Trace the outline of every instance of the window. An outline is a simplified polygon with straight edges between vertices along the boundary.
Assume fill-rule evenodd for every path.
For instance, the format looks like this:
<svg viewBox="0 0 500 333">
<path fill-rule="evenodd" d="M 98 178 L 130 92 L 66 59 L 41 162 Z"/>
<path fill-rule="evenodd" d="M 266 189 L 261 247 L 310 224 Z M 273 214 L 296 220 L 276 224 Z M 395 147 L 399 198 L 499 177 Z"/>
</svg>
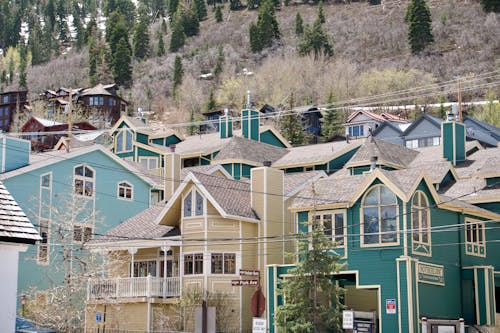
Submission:
<svg viewBox="0 0 500 333">
<path fill-rule="evenodd" d="M 344 239 L 346 234 L 344 222 L 345 220 L 343 212 L 337 212 L 327 211 L 329 212 L 324 212 L 315 215 L 315 225 L 319 224 L 323 228 L 323 232 L 329 240 L 333 240 L 340 246 L 344 245 L 345 240 Z"/>
<path fill-rule="evenodd" d="M 409 148 L 415 148 L 432 146 L 436 146 L 440 145 L 440 137 L 427 137 L 429 138 L 424 138 L 409 140 L 406 141 L 406 147 Z"/>
<path fill-rule="evenodd" d="M 412 199 L 411 216 L 412 235 L 413 245 L 413 251 L 422 254 L 430 254 L 431 233 L 430 226 L 430 212 L 428 202 L 426 197 L 424 193 L 418 190 L 414 195 Z"/>
<path fill-rule="evenodd" d="M 40 219 L 39 222 L 39 232 L 42 239 L 38 245 L 38 263 L 41 264 L 48 264 L 49 262 L 49 242 L 48 244 L 49 236 L 49 220 L 47 219 Z"/>
<path fill-rule="evenodd" d="M 5 95 L 4 97 L 3 95 L 3 103 L 9 103 L 9 95 Z"/>
<path fill-rule="evenodd" d="M 186 275 L 199 274 L 203 274 L 203 253 L 198 253 L 194 254 L 189 254 L 184 256 L 184 274 Z"/>
<path fill-rule="evenodd" d="M 47 174 L 41 175 L 41 187 L 43 188 L 50 189 L 51 185 L 51 174 L 49 173 Z"/>
<path fill-rule="evenodd" d="M 128 152 L 133 150 L 132 142 L 133 140 L 133 134 L 131 130 L 127 128 L 122 128 L 117 134 L 115 138 L 115 150 L 117 153 L 124 152 Z"/>
<path fill-rule="evenodd" d="M 157 261 L 153 260 L 148 260 L 150 261 L 138 261 L 134 262 L 134 277 L 146 277 L 150 274 L 153 278 L 157 276 Z"/>
<path fill-rule="evenodd" d="M 466 248 L 466 254 L 485 257 L 486 255 L 486 238 L 485 231 L 484 222 L 478 221 L 466 220 L 465 225 L 466 223 L 465 233 L 466 231 L 466 240 L 465 244 Z"/>
<path fill-rule="evenodd" d="M 211 258 L 211 274 L 236 274 L 236 257 L 235 253 L 212 253 Z"/>
<path fill-rule="evenodd" d="M 348 130 L 349 134 L 349 136 L 354 137 L 364 136 L 364 126 L 362 125 L 357 125 L 355 126 L 350 126 Z"/>
<path fill-rule="evenodd" d="M 184 206 L 183 210 L 184 214 L 184 217 L 189 217 L 193 216 L 193 212 L 194 212 L 194 216 L 202 216 L 204 213 L 204 199 L 202 195 L 197 191 L 193 190 L 187 194 L 184 198 L 183 204 Z M 193 199 L 194 196 L 194 201 Z"/>
<path fill-rule="evenodd" d="M 156 169 L 157 169 L 157 158 L 155 157 L 140 157 L 139 159 L 140 163 L 144 168 L 149 170 Z"/>
<path fill-rule="evenodd" d="M 114 100 L 111 96 L 108 100 L 108 105 L 111 106 L 115 105 L 114 102 Z"/>
<path fill-rule="evenodd" d="M 133 186 L 127 182 L 120 182 L 118 185 L 118 198 L 121 199 L 128 200 L 132 200 L 133 198 Z"/>
<path fill-rule="evenodd" d="M 95 180 L 94 171 L 89 167 L 85 165 L 81 165 L 74 168 L 74 188 L 75 194 L 84 196 L 89 197 L 93 197 L 94 193 L 94 186 Z"/>
<path fill-rule="evenodd" d="M 397 200 L 395 194 L 384 185 L 377 185 L 368 192 L 363 200 L 361 211 L 362 211 L 362 244 L 367 245 L 381 245 L 396 244 L 398 241 L 397 231 L 398 227 L 398 217 Z"/>
<path fill-rule="evenodd" d="M 81 242 L 85 243 L 91 240 L 93 231 L 92 227 L 78 225 L 74 225 L 73 228 L 73 241 L 82 243 Z"/>
</svg>

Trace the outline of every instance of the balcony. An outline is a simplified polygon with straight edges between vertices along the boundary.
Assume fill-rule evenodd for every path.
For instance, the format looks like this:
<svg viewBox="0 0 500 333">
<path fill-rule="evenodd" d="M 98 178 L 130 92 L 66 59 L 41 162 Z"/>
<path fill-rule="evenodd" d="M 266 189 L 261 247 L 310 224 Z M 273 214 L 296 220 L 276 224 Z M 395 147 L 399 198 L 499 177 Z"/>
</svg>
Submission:
<svg viewBox="0 0 500 333">
<path fill-rule="evenodd" d="M 119 278 L 109 279 L 90 279 L 87 288 L 87 300 L 112 299 L 143 297 L 161 297 L 165 298 L 170 297 L 176 297 L 180 296 L 180 281 L 179 277 L 160 278 L 150 276 L 146 277 Z"/>
</svg>

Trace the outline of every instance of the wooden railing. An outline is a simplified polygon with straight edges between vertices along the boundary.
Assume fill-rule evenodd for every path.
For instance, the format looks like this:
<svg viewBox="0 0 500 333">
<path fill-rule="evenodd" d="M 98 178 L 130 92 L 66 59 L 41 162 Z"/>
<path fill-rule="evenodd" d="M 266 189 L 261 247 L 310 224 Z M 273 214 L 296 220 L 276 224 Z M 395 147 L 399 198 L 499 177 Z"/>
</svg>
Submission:
<svg viewBox="0 0 500 333">
<path fill-rule="evenodd" d="M 115 298 L 114 299 L 122 298 L 145 297 L 175 297 L 180 296 L 180 281 L 179 277 L 158 278 L 156 277 L 150 276 L 146 277 L 120 278 L 108 279 L 90 279 L 87 288 L 87 300 Z"/>
</svg>

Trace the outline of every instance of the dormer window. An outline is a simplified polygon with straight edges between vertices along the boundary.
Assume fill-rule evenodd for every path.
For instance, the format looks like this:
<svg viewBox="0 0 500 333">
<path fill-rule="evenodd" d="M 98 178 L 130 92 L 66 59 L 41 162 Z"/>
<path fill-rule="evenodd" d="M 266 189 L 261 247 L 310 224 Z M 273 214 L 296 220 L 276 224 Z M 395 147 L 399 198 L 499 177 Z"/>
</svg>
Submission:
<svg viewBox="0 0 500 333">
<path fill-rule="evenodd" d="M 84 165 L 79 165 L 74 168 L 74 177 L 73 175 L 74 183 L 74 192 L 75 194 L 87 197 L 94 197 L 95 174 L 94 170 L 89 167 L 90 166 Z"/>
<path fill-rule="evenodd" d="M 398 233 L 398 210 L 397 199 L 395 195 L 387 186 L 381 185 L 376 185 L 369 190 L 363 199 L 361 209 L 362 218 L 361 229 L 362 233 L 361 240 L 361 244 L 366 246 L 397 245 L 399 240 Z"/>
<path fill-rule="evenodd" d="M 183 203 L 183 212 L 184 217 L 201 216 L 204 214 L 204 198 L 197 190 L 193 190 L 187 194 L 184 198 Z"/>
<path fill-rule="evenodd" d="M 133 186 L 127 182 L 123 181 L 118 184 L 118 198 L 124 200 L 129 200 L 129 201 L 133 200 Z"/>
<path fill-rule="evenodd" d="M 130 129 L 126 128 L 121 128 L 123 129 L 120 129 L 115 138 L 115 152 L 118 153 L 129 152 L 133 150 L 132 142 L 133 140 L 133 133 Z"/>
</svg>

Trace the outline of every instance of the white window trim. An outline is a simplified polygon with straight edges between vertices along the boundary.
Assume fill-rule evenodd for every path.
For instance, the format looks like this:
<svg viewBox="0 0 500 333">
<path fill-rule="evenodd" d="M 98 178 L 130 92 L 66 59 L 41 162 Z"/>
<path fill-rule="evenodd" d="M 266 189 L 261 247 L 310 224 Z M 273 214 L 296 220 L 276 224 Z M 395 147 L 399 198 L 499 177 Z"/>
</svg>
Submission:
<svg viewBox="0 0 500 333">
<path fill-rule="evenodd" d="M 185 276 L 191 277 L 192 276 L 202 276 L 207 275 L 207 269 L 206 265 L 207 260 L 206 256 L 208 254 L 203 251 L 196 251 L 192 252 L 188 252 L 182 253 L 182 275 Z M 203 254 L 202 267 L 203 272 L 201 273 L 194 273 L 195 261 L 195 255 L 199 255 L 197 254 Z M 185 271 L 185 257 L 189 255 L 193 255 L 193 262 L 192 260 L 193 266 L 193 273 L 191 274 L 186 274 Z M 211 260 L 211 255 L 210 258 Z"/>
<path fill-rule="evenodd" d="M 134 133 L 130 128 L 126 127 L 122 127 L 117 131 L 115 136 L 114 139 L 114 149 L 116 153 L 125 153 L 134 151 L 134 143 L 133 145 L 134 139 Z M 127 149 L 126 145 L 127 141 L 126 136 L 127 132 L 130 132 L 132 136 L 131 145 L 131 149 Z M 117 143 L 119 134 L 122 134 L 122 140 L 121 138 L 122 144 L 122 150 L 118 151 L 117 147 Z"/>
<path fill-rule="evenodd" d="M 46 218 L 39 218 L 39 227 L 40 237 L 41 235 L 42 220 L 47 222 L 47 243 L 43 243 L 40 241 L 37 245 L 37 264 L 40 265 L 49 265 L 50 263 L 50 232 L 51 226 L 50 219 Z M 46 246 L 47 248 L 47 255 L 46 260 L 40 260 L 40 247 L 42 246 Z"/>
<path fill-rule="evenodd" d="M 361 201 L 359 216 L 360 214 L 360 247 L 385 247 L 396 246 L 400 244 L 400 234 L 399 232 L 400 228 L 399 213 L 399 209 L 398 198 L 391 189 L 384 184 L 377 184 L 372 186 L 365 192 Z M 387 187 L 394 195 L 396 199 L 396 231 L 395 229 L 396 237 L 396 242 L 386 243 L 382 243 L 364 244 L 364 216 L 363 211 L 365 207 L 364 203 L 367 195 L 373 190 L 377 187 L 383 187 L 381 186 Z M 383 234 L 381 230 L 381 225 L 379 225 L 379 235 Z"/>
<path fill-rule="evenodd" d="M 53 175 L 52 172 L 48 172 L 40 175 L 40 188 L 47 189 L 51 192 L 52 192 L 52 179 Z M 49 176 L 50 178 L 49 186 L 47 187 L 45 187 L 41 184 L 43 184 L 43 177 L 46 177 L 44 176 Z"/>
<path fill-rule="evenodd" d="M 143 165 L 142 164 L 143 161 L 147 161 L 146 168 L 146 169 L 151 170 L 155 170 L 159 168 L 158 157 L 150 156 L 142 156 L 140 157 L 139 158 L 139 164 Z M 154 160 L 156 165 L 156 168 L 149 168 L 151 159 L 152 160 Z"/>
<path fill-rule="evenodd" d="M 134 185 L 129 182 L 125 180 L 121 181 L 120 180 L 117 184 L 117 199 L 120 200 L 129 201 L 133 201 L 134 199 Z M 120 189 L 122 186 L 122 184 L 127 184 L 129 187 L 130 188 L 124 187 L 126 189 L 130 189 L 131 193 L 131 197 L 129 198 L 120 196 Z"/>
<path fill-rule="evenodd" d="M 73 168 L 73 194 L 79 197 L 88 198 L 95 198 L 96 186 L 96 173 L 95 169 L 91 167 L 88 164 L 85 163 L 77 165 Z M 84 189 L 85 187 L 85 181 L 92 179 L 93 186 L 92 191 L 92 195 L 88 196 L 90 195 L 80 194 L 76 193 L 75 184 L 75 180 L 77 180 L 78 179 L 83 180 L 84 182 Z M 92 170 L 93 174 L 92 178 L 84 176 L 76 175 L 76 169 L 81 166 L 85 172 L 85 168 Z M 83 193 L 85 192 L 83 189 Z"/>
<path fill-rule="evenodd" d="M 309 214 L 309 221 L 313 221 L 309 223 L 308 230 L 310 234 L 313 230 L 314 217 L 318 215 L 328 215 L 328 214 L 332 215 L 332 239 L 335 240 L 335 214 L 343 214 L 343 244 L 335 247 L 336 248 L 345 250 L 343 258 L 347 257 L 347 218 L 346 209 L 340 210 L 330 210 L 311 212 Z"/>
<path fill-rule="evenodd" d="M 429 246 L 429 252 L 424 252 L 420 251 L 413 246 L 412 247 L 412 253 L 419 255 L 432 257 L 432 241 L 430 208 L 428 199 L 423 191 L 416 191 L 411 199 L 411 226 L 412 230 L 411 237 L 412 244 L 416 245 L 425 246 Z M 423 235 L 421 219 L 422 214 L 426 214 L 428 223 L 427 229 L 427 242 L 419 241 L 415 241 L 412 234 L 418 230 L 414 229 L 413 213 L 416 208 L 419 214 L 418 221 L 418 229 L 419 239 Z M 413 204 L 414 197 L 419 194 L 425 200 L 425 204 L 427 208 L 423 211 L 424 206 L 415 207 Z"/>
<path fill-rule="evenodd" d="M 74 223 L 72 229 L 71 239 L 73 244 L 83 244 L 93 239 L 94 227 L 93 225 L 84 223 Z M 75 227 L 80 227 L 81 229 L 81 233 L 80 240 L 75 239 L 74 236 L 74 231 Z M 87 228 L 91 230 L 90 239 L 87 241 L 85 241 L 85 229 L 87 229 Z"/>
<path fill-rule="evenodd" d="M 465 248 L 465 253 L 468 255 L 480 257 L 486 257 L 486 244 L 487 244 L 486 240 L 485 223 L 484 221 L 476 220 L 468 218 L 465 218 L 464 223 L 465 227 L 464 228 L 464 232 L 465 240 L 464 238 Z M 478 242 L 469 241 L 467 240 L 467 236 L 468 226 L 475 224 L 481 226 L 482 240 L 482 244 Z M 479 248 L 477 249 L 483 248 L 483 254 L 482 254 L 478 252 L 477 253 L 473 251 L 468 251 L 468 246 L 471 245 L 473 249 L 475 245 Z"/>
<path fill-rule="evenodd" d="M 228 252 L 230 251 L 222 251 L 224 250 L 218 251 L 214 250 L 208 253 L 209 259 L 209 266 L 208 275 L 215 276 L 231 276 L 231 277 L 235 276 L 239 276 L 240 264 L 240 256 L 238 252 L 236 251 Z M 234 254 L 235 256 L 235 272 L 234 274 L 228 273 L 224 273 L 224 254 Z M 223 272 L 221 273 L 212 273 L 212 254 L 222 254 L 222 268 Z"/>
</svg>

